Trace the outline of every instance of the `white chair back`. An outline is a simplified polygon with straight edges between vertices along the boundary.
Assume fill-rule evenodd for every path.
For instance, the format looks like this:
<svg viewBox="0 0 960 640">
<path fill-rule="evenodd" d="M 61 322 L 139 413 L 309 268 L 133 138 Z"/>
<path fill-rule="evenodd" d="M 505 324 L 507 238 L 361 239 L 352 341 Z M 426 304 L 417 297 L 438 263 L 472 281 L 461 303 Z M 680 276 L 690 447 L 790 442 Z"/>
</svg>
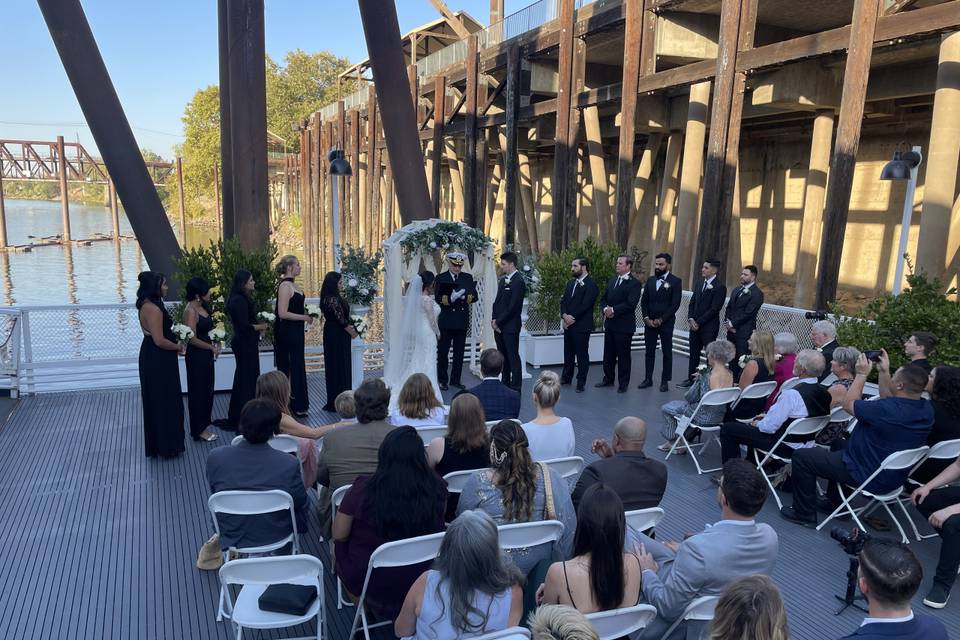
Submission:
<svg viewBox="0 0 960 640">
<path fill-rule="evenodd" d="M 829 422 L 836 423 L 841 423 L 848 422 L 853 419 L 853 416 L 846 411 L 842 406 L 837 406 L 832 409 L 829 418 Z"/>
<path fill-rule="evenodd" d="M 656 607 L 646 604 L 639 604 L 634 606 L 607 611 L 591 613 L 585 616 L 597 632 L 599 640 L 614 640 L 621 637 L 629 636 L 635 632 L 645 628 L 657 615 Z"/>
<path fill-rule="evenodd" d="M 439 532 L 422 536 L 389 542 L 380 545 L 373 553 L 370 558 L 368 571 L 375 569 L 407 566 L 436 559 L 445 532 Z"/>
<path fill-rule="evenodd" d="M 880 467 L 872 476 L 876 475 L 885 470 L 898 470 L 914 466 L 918 462 L 926 455 L 930 448 L 926 446 L 918 448 L 896 452 L 889 455 L 885 458 Z M 865 482 L 864 485 L 870 484 Z"/>
<path fill-rule="evenodd" d="M 294 455 L 298 455 L 299 451 L 299 444 L 296 438 L 287 434 L 277 434 L 268 440 L 268 444 L 273 448 L 282 452 Z"/>
<path fill-rule="evenodd" d="M 531 638 L 530 630 L 522 627 L 512 627 L 510 628 L 493 632 L 479 636 L 475 636 L 473 640 L 526 640 Z"/>
<path fill-rule="evenodd" d="M 294 553 L 299 551 L 297 524 L 293 499 L 287 492 L 280 490 L 254 491 L 244 491 L 237 490 L 216 492 L 208 498 L 208 507 L 212 515 L 216 533 L 220 534 L 218 514 L 246 516 L 260 515 L 284 511 L 289 513 L 291 521 L 291 534 L 271 543 L 254 547 L 237 548 L 242 553 L 260 553 L 275 550 L 292 541 Z"/>
<path fill-rule="evenodd" d="M 809 436 L 817 433 L 825 427 L 830 422 L 830 416 L 813 416 L 794 420 L 787 428 L 781 440 L 791 437 L 795 438 L 801 436 Z"/>
<path fill-rule="evenodd" d="M 572 457 L 557 458 L 539 461 L 543 463 L 566 479 L 579 475 L 582 471 L 585 465 L 584 458 L 577 456 L 570 456 Z"/>
<path fill-rule="evenodd" d="M 660 507 L 649 508 L 627 511 L 625 513 L 626 524 L 631 527 L 637 532 L 644 533 L 654 528 L 664 516 L 664 510 Z"/>
<path fill-rule="evenodd" d="M 323 565 L 319 559 L 310 555 L 292 555 L 232 560 L 223 564 L 218 573 L 221 586 L 221 596 L 225 614 L 231 618 L 237 638 L 242 638 L 243 628 L 258 629 L 269 629 L 286 628 L 305 623 L 316 618 L 318 639 L 326 636 L 326 610 L 322 577 Z M 268 586 L 273 584 L 297 584 L 316 588 L 317 597 L 304 615 L 285 614 L 262 611 L 258 605 L 258 599 Z M 241 585 L 239 592 L 235 598 L 229 585 Z"/>
<path fill-rule="evenodd" d="M 705 407 L 716 406 L 729 405 L 737 401 L 742 391 L 737 387 L 731 387 L 729 388 L 717 389 L 709 391 L 701 397 L 700 401 L 694 411 L 691 415 L 688 424 L 678 421 L 678 429 L 693 425 L 696 426 L 697 416 L 700 410 Z"/>
<path fill-rule="evenodd" d="M 231 446 L 234 446 L 238 444 L 244 440 L 244 437 L 241 435 L 236 435 L 231 441 Z"/>
<path fill-rule="evenodd" d="M 344 485 L 334 491 L 331 497 L 331 502 L 333 510 L 333 514 L 334 516 L 337 509 L 338 509 L 346 493 L 351 487 L 353 485 Z"/>
<path fill-rule="evenodd" d="M 442 477 L 446 481 L 448 493 L 461 493 L 468 479 L 479 470 L 468 470 L 464 471 L 450 472 Z"/>
<path fill-rule="evenodd" d="M 734 409 L 742 400 L 768 398 L 776 388 L 776 381 L 770 381 L 760 382 L 751 384 L 742 390 L 739 396 L 732 406 Z"/>
<path fill-rule="evenodd" d="M 719 596 L 703 596 L 696 599 L 688 605 L 681 616 L 668 629 L 661 638 L 661 640 L 667 640 L 671 636 L 678 625 L 685 621 L 693 620 L 698 621 L 709 621 L 713 619 L 716 606 Z"/>
<path fill-rule="evenodd" d="M 837 374 L 831 373 L 827 375 L 824 379 L 820 381 L 820 384 L 825 387 L 829 387 L 838 380 Z M 830 362 L 825 363 L 829 369 L 830 366 Z"/>
<path fill-rule="evenodd" d="M 564 531 L 564 525 L 556 520 L 546 520 L 533 522 L 498 525 L 500 547 L 505 550 L 509 550 L 535 546 L 548 543 L 558 543 Z"/>
<path fill-rule="evenodd" d="M 931 446 L 925 457 L 927 459 L 947 459 L 952 460 L 960 457 L 960 439 L 953 439 L 939 442 Z"/>
<path fill-rule="evenodd" d="M 425 445 L 427 445 L 434 439 L 439 437 L 442 438 L 447 434 L 447 425 L 431 425 L 425 426 L 416 427 L 417 433 L 419 434 Z"/>
<path fill-rule="evenodd" d="M 780 388 L 780 393 L 782 393 L 793 388 L 799 384 L 801 379 L 798 377 L 793 377 L 783 382 Z"/>
<path fill-rule="evenodd" d="M 503 420 L 491 420 L 485 422 L 488 431 L 497 424 Z M 522 422 L 518 419 L 507 419 L 519 424 L 517 425 L 522 425 Z"/>
<path fill-rule="evenodd" d="M 219 570 L 219 576 L 222 583 L 226 585 L 245 585 L 249 584 L 260 585 L 279 583 L 291 583 L 304 579 L 316 579 L 318 583 L 324 566 L 315 555 L 302 555 L 274 556 L 255 558 L 248 558 L 233 560 L 225 563 Z"/>
</svg>

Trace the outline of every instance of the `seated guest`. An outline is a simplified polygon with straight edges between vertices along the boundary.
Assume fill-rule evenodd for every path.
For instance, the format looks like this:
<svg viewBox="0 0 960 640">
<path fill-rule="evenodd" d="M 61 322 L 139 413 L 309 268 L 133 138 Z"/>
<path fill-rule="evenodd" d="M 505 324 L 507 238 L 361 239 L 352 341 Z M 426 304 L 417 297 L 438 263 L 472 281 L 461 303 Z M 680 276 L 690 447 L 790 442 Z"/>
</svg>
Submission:
<svg viewBox="0 0 960 640">
<path fill-rule="evenodd" d="M 341 418 L 343 423 L 356 423 L 356 407 L 353 390 L 346 390 L 337 395 L 334 402 L 336 412 Z"/>
<path fill-rule="evenodd" d="M 775 366 L 777 362 L 773 334 L 768 331 L 755 330 L 751 335 L 748 341 L 748 347 L 750 351 L 742 368 L 738 385 L 742 391 L 752 384 L 766 382 L 773 380 Z M 765 406 L 767 398 L 741 399 L 735 408 L 731 410 L 730 419 L 736 419 L 752 417 L 762 412 Z"/>
<path fill-rule="evenodd" d="M 279 427 L 281 413 L 273 402 L 255 399 L 245 403 L 239 419 L 239 430 L 244 439 L 235 446 L 218 447 L 209 453 L 206 464 L 206 475 L 212 493 L 235 490 L 255 491 L 284 490 L 293 498 L 298 532 L 303 535 L 308 529 L 308 505 L 298 463 L 292 456 L 272 448 L 268 443 Z M 288 511 L 251 516 L 222 515 L 218 517 L 220 536 L 221 549 L 256 547 L 279 541 L 292 533 Z"/>
<path fill-rule="evenodd" d="M 537 609 L 529 616 L 527 624 L 530 630 L 532 640 L 600 640 L 597 632 L 586 617 L 574 608 L 562 605 L 545 605 Z"/>
<path fill-rule="evenodd" d="M 788 332 L 780 332 L 774 335 L 775 362 L 774 369 L 774 379 L 777 385 L 766 401 L 764 409 L 769 409 L 775 401 L 783 383 L 794 376 L 794 366 L 799 346 L 795 335 Z"/>
<path fill-rule="evenodd" d="M 831 397 L 831 409 L 841 406 L 847 391 L 854 380 L 856 363 L 859 358 L 860 352 L 852 347 L 837 347 L 834 351 L 832 360 L 830 364 L 830 371 L 837 378 L 828 386 L 828 391 Z M 831 422 L 816 436 L 816 443 L 825 446 L 830 446 L 846 437 L 848 421 Z"/>
<path fill-rule="evenodd" d="M 559 557 L 568 558 L 576 525 L 576 515 L 564 480 L 560 474 L 545 465 L 534 463 L 529 453 L 526 435 L 521 426 L 512 420 L 503 420 L 491 429 L 490 463 L 492 468 L 476 472 L 466 483 L 457 507 L 457 515 L 471 509 L 479 509 L 490 515 L 498 525 L 519 522 L 530 522 L 554 519 L 563 523 L 564 531 L 558 546 Z M 525 576 L 539 561 L 553 558 L 553 549 L 546 544 L 535 547 L 512 551 L 511 558 Z M 548 475 L 551 489 L 548 501 L 544 473 Z"/>
<path fill-rule="evenodd" d="M 858 584 L 869 605 L 869 613 L 857 630 L 844 638 L 866 640 L 948 640 L 948 634 L 943 624 L 935 618 L 914 614 L 911 607 L 911 600 L 921 584 L 923 573 L 921 564 L 907 546 L 898 541 L 878 538 L 866 542 L 858 557 L 860 562 Z"/>
<path fill-rule="evenodd" d="M 781 516 L 786 520 L 810 527 L 817 526 L 817 509 L 830 513 L 841 503 L 836 483 L 858 486 L 877 470 L 886 456 L 896 452 L 924 446 L 933 422 L 933 408 L 921 396 L 928 378 L 921 368 L 907 365 L 897 370 L 891 381 L 892 396 L 874 401 L 861 401 L 864 384 L 874 365 L 862 353 L 856 366 L 856 376 L 843 401 L 843 409 L 859 420 L 844 450 L 830 451 L 819 447 L 797 450 L 793 456 L 792 483 L 793 505 L 781 508 Z M 887 470 L 875 478 L 866 489 L 875 493 L 886 493 L 903 484 L 909 470 Z M 829 480 L 827 500 L 817 501 L 817 477 Z M 889 374 L 889 361 L 884 350 L 878 364 L 881 377 Z"/>
<path fill-rule="evenodd" d="M 683 400 L 677 400 L 666 403 L 661 408 L 664 418 L 664 425 L 660 434 L 666 439 L 658 448 L 662 451 L 669 451 L 673 443 L 678 437 L 676 431 L 678 422 L 677 418 L 681 416 L 692 417 L 703 395 L 712 390 L 734 387 L 733 375 L 728 365 L 735 355 L 735 346 L 727 340 L 715 340 L 706 346 L 707 369 L 702 374 L 695 374 L 697 379 L 687 391 Z M 714 426 L 722 423 L 726 412 L 726 406 L 712 406 L 701 409 L 697 416 L 697 424 L 703 426 Z M 678 449 L 678 453 L 685 454 L 685 450 Z"/>
<path fill-rule="evenodd" d="M 569 418 L 556 416 L 554 408 L 560 397 L 560 378 L 555 372 L 547 370 L 542 372 L 534 386 L 532 396 L 538 414 L 535 419 L 524 424 L 522 428 L 526 432 L 531 457 L 536 461 L 573 456 L 575 447 L 575 437 L 572 423 Z"/>
<path fill-rule="evenodd" d="M 385 436 L 394 428 L 386 420 L 391 392 L 381 379 L 370 379 L 363 382 L 354 393 L 357 415 L 357 424 L 350 424 L 339 427 L 324 437 L 324 445 L 318 460 L 318 483 L 325 488 L 319 492 L 317 510 L 323 538 L 328 538 L 330 534 L 330 500 L 335 489 L 352 483 L 358 475 L 371 475 L 377 467 L 378 451 Z"/>
<path fill-rule="evenodd" d="M 484 418 L 483 410 L 478 399 L 470 393 L 457 395 L 452 402 L 448 419 L 446 436 L 435 438 L 428 444 L 426 452 L 429 463 L 441 477 L 452 472 L 487 468 L 489 464 L 489 440 Z"/>
<path fill-rule="evenodd" d="M 499 547 L 498 529 L 492 519 L 482 511 L 466 511 L 453 521 L 447 528 L 436 559 L 431 569 L 420 575 L 407 594 L 400 613 L 394 624 L 395 634 L 399 637 L 438 640 L 473 637 L 519 625 L 523 610 L 522 583 L 523 577 Z"/>
<path fill-rule="evenodd" d="M 928 359 L 935 349 L 938 340 L 932 333 L 924 331 L 913 331 L 904 344 L 904 352 L 912 365 L 919 366 L 929 373 L 933 367 Z"/>
<path fill-rule="evenodd" d="M 739 578 L 730 583 L 718 600 L 711 626 L 710 640 L 788 640 L 789 636 L 787 620 L 782 597 L 777 587 L 769 577 L 764 575 L 755 575 Z"/>
<path fill-rule="evenodd" d="M 947 440 L 960 439 L 960 368 L 943 365 L 939 365 L 930 371 L 926 390 L 930 395 L 930 403 L 934 412 L 934 421 L 926 443 L 929 447 Z M 952 463 L 949 459 L 929 459 L 910 475 L 915 482 L 922 483 L 927 482 Z"/>
<path fill-rule="evenodd" d="M 445 483 L 427 464 L 422 440 L 413 427 L 394 428 L 383 440 L 378 450 L 378 464 L 372 475 L 359 475 L 347 491 L 337 512 L 333 527 L 336 572 L 347 591 L 355 597 L 361 595 L 370 557 L 381 544 L 443 531 L 447 491 Z M 373 574 L 367 587 L 366 602 L 369 609 L 384 617 L 395 619 L 410 587 L 421 573 L 430 566 L 428 562 L 412 566 L 379 569 Z"/>
<path fill-rule="evenodd" d="M 391 412 L 389 419 L 390 423 L 396 426 L 404 425 L 415 427 L 441 425 L 445 423 L 445 413 L 442 402 L 436 397 L 432 384 L 427 376 L 421 373 L 415 373 L 404 382 L 399 395 L 397 408 Z"/>
<path fill-rule="evenodd" d="M 594 484 L 585 493 L 577 511 L 577 524 L 571 561 L 554 562 L 548 570 L 543 584 L 539 586 L 537 604 L 561 604 L 571 606 L 585 614 L 638 605 L 641 595 L 641 571 L 637 555 L 623 552 L 626 532 L 624 507 L 616 492 L 602 484 Z"/>
<path fill-rule="evenodd" d="M 791 389 L 780 393 L 777 400 L 766 415 L 759 416 L 747 424 L 739 421 L 731 421 L 723 424 L 720 431 L 721 453 L 723 462 L 741 456 L 741 445 L 769 450 L 793 421 L 800 418 L 829 415 L 831 398 L 829 393 L 817 380 L 825 365 L 823 355 L 810 349 L 800 351 L 795 361 L 794 375 L 800 379 L 799 383 Z M 786 450 L 778 451 L 779 455 L 790 455 L 790 449 L 799 447 L 799 443 L 785 442 Z"/>
<path fill-rule="evenodd" d="M 621 419 L 615 425 L 611 445 L 601 438 L 593 441 L 591 450 L 601 458 L 587 466 L 581 474 L 572 493 L 573 506 L 577 508 L 585 493 L 593 484 L 602 483 L 618 495 L 626 511 L 654 507 L 660 505 L 667 483 L 667 468 L 664 463 L 647 457 L 643 452 L 646 436 L 646 423 L 640 418 L 629 416 Z"/>
<path fill-rule="evenodd" d="M 918 509 L 938 532 L 942 540 L 939 560 L 931 589 L 923 600 L 924 604 L 932 608 L 944 608 L 960 568 L 960 486 L 947 486 L 960 478 L 960 459 L 957 459 L 924 485 L 914 491 L 911 497 Z"/>
<path fill-rule="evenodd" d="M 760 473 L 754 466 L 742 460 L 731 460 L 724 464 L 718 495 L 722 520 L 678 544 L 664 544 L 641 534 L 640 562 L 643 568 L 642 588 L 646 601 L 658 609 L 658 617 L 641 633 L 640 638 L 660 638 L 691 602 L 701 596 L 720 595 L 733 580 L 741 576 L 757 574 L 772 575 L 778 551 L 778 536 L 768 524 L 755 522 L 754 517 L 760 511 L 767 496 L 767 486 Z M 674 637 L 682 638 L 685 624 L 680 624 Z M 685 623 L 691 627 L 700 626 L 695 623 Z"/>
<path fill-rule="evenodd" d="M 815 322 L 812 326 L 810 336 L 816 350 L 822 353 L 826 362 L 831 362 L 834 351 L 839 345 L 836 339 L 837 330 L 836 325 L 832 322 L 826 319 Z M 821 381 L 826 378 L 829 373 L 825 370 L 819 379 Z"/>
<path fill-rule="evenodd" d="M 482 382 L 471 389 L 470 393 L 479 398 L 487 421 L 497 421 L 507 419 L 516 419 L 519 415 L 521 403 L 520 392 L 509 387 L 500 381 L 504 360 L 503 354 L 493 348 L 482 351 L 480 358 L 480 366 Z"/>
</svg>

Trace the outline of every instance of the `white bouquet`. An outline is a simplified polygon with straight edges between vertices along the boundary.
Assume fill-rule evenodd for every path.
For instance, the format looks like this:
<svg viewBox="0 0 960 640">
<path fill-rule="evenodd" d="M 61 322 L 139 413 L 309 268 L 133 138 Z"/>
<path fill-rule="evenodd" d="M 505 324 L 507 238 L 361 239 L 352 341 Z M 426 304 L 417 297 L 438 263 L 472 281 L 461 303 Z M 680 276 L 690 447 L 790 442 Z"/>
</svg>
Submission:
<svg viewBox="0 0 960 640">
<path fill-rule="evenodd" d="M 364 338 L 368 329 L 368 324 L 366 320 L 363 316 L 355 315 L 351 315 L 351 319 L 352 323 L 358 334 L 359 338 Z"/>
<path fill-rule="evenodd" d="M 702 375 L 705 374 L 709 367 L 707 364 L 702 364 L 697 367 L 697 372 Z"/>
<path fill-rule="evenodd" d="M 752 359 L 750 355 L 744 354 L 738 359 L 738 363 L 741 368 L 744 368 L 748 362 Z"/>
<path fill-rule="evenodd" d="M 219 325 L 210 330 L 209 335 L 211 341 L 222 344 L 225 340 L 226 334 L 225 328 L 221 325 Z"/>
<path fill-rule="evenodd" d="M 273 313 L 266 311 L 262 311 L 257 314 L 257 318 L 265 322 L 271 323 L 275 321 L 276 317 Z"/>
<path fill-rule="evenodd" d="M 174 324 L 171 328 L 172 332 L 176 335 L 180 342 L 187 342 L 190 338 L 194 337 L 194 332 L 187 325 L 183 324 Z"/>
<path fill-rule="evenodd" d="M 306 314 L 312 318 L 319 319 L 322 314 L 319 306 L 312 304 L 306 304 L 305 307 Z"/>
</svg>

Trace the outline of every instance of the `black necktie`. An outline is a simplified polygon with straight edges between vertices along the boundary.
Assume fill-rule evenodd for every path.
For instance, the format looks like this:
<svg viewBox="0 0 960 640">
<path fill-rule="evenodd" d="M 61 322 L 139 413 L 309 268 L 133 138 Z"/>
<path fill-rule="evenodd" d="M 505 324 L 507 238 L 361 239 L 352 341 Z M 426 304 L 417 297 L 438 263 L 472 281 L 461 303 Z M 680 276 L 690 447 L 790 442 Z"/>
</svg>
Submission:
<svg viewBox="0 0 960 640">
<path fill-rule="evenodd" d="M 708 282 L 709 281 L 704 281 L 702 292 L 704 292 L 707 290 Z"/>
</svg>

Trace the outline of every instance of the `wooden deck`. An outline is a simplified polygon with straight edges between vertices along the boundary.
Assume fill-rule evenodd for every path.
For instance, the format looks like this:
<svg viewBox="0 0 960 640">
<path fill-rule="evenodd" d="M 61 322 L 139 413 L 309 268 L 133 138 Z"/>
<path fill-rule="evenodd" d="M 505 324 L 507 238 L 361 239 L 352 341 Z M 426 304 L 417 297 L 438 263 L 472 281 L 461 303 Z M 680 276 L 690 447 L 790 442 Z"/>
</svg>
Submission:
<svg viewBox="0 0 960 640">
<path fill-rule="evenodd" d="M 3 553 L 0 578 L 0 639 L 90 638 L 229 639 L 229 625 L 216 622 L 217 573 L 195 569 L 196 551 L 212 532 L 206 505 L 205 458 L 212 448 L 229 443 L 229 433 L 213 444 L 188 442 L 186 454 L 171 462 L 144 458 L 138 388 L 44 395 L 21 399 L 0 431 L 0 542 Z M 781 551 L 774 577 L 786 599 L 793 638 L 833 639 L 854 631 L 863 615 L 852 610 L 836 617 L 834 594 L 843 593 L 848 558 L 826 532 L 816 532 L 782 522 L 771 499 L 759 518 L 772 524 L 780 535 Z M 681 394 L 635 390 L 623 395 L 592 387 L 582 396 L 565 391 L 558 410 L 572 419 L 577 429 L 578 453 L 590 461 L 590 440 L 608 436 L 616 419 L 628 413 L 644 417 L 650 425 L 648 454 L 663 457 L 653 447 L 659 442 L 660 404 Z M 697 476 L 689 459 L 669 460 L 670 478 L 663 505 L 667 514 L 657 533 L 661 539 L 674 539 L 717 519 L 716 489 L 706 477 Z M 921 557 L 927 577 L 915 602 L 916 611 L 940 617 L 954 637 L 960 637 L 960 601 L 937 613 L 920 604 L 933 571 L 940 541 L 933 539 L 909 545 Z M 330 639 L 346 638 L 354 609 L 336 610 L 334 581 L 326 576 Z M 304 541 L 304 549 L 328 562 L 326 547 L 318 541 L 315 525 Z M 322 377 L 311 375 L 312 406 L 319 407 L 325 402 Z M 226 414 L 227 395 L 216 399 L 215 415 Z M 309 422 L 322 425 L 328 416 L 315 409 Z M 522 417 L 532 416 L 527 383 Z M 258 637 L 278 638 L 286 635 L 266 632 Z M 634 371 L 642 369 L 641 357 L 637 356 Z M 394 637 L 384 630 L 374 637 Z M 716 448 L 707 458 L 719 458 Z M 590 377 L 599 379 L 599 367 Z"/>
</svg>

